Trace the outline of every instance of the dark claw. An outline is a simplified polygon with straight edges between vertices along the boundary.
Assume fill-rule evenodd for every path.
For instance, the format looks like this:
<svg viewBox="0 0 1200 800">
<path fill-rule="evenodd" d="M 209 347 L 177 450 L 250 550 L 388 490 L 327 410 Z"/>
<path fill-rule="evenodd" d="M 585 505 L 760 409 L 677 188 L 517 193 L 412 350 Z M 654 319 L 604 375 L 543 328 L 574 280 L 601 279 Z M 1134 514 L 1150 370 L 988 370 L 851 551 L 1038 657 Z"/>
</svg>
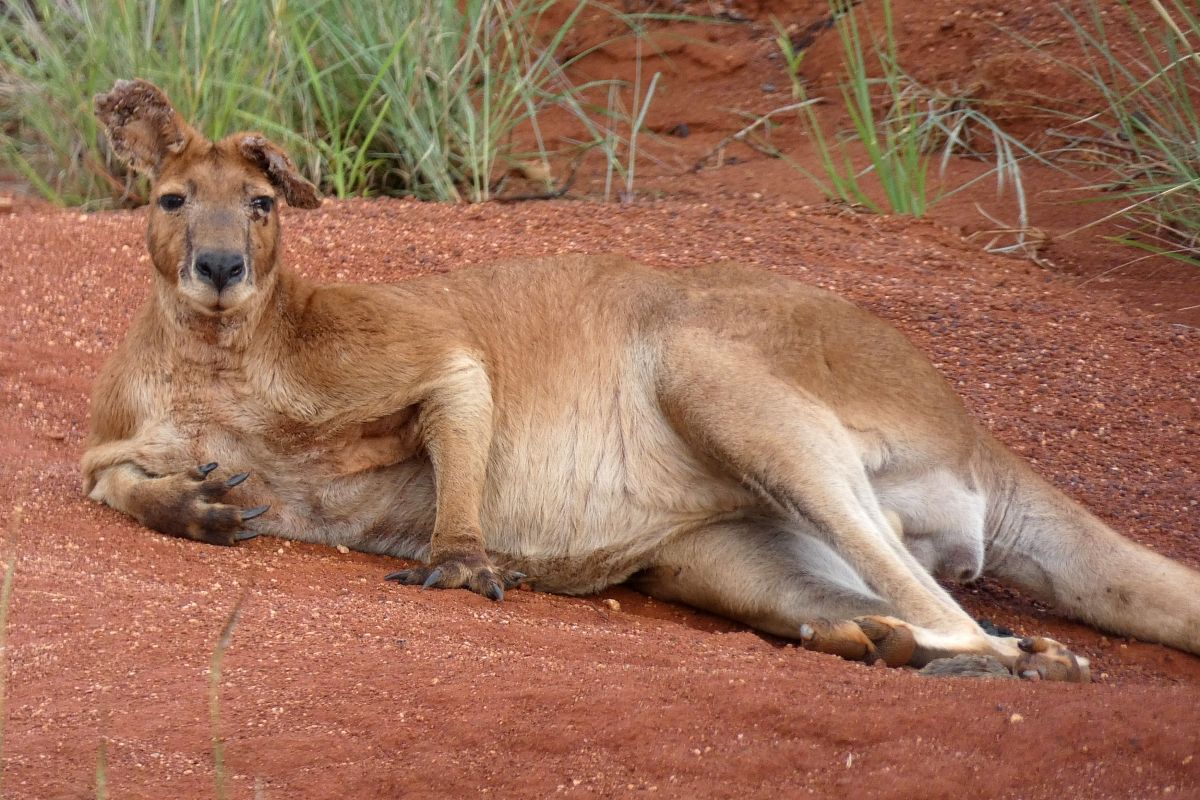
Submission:
<svg viewBox="0 0 1200 800">
<path fill-rule="evenodd" d="M 234 541 L 247 541 L 255 538 L 260 535 L 258 532 L 248 531 L 242 531 L 234 535 Z"/>
<path fill-rule="evenodd" d="M 512 571 L 507 574 L 504 579 L 504 588 L 513 588 L 517 587 L 527 578 L 526 574 L 516 571 Z"/>
<path fill-rule="evenodd" d="M 241 484 L 250 476 L 250 472 L 243 472 L 230 477 L 226 482 L 226 487 L 233 488 Z"/>
<path fill-rule="evenodd" d="M 411 570 L 399 570 L 385 575 L 384 580 L 405 583 L 411 572 Z"/>
<path fill-rule="evenodd" d="M 206 464 L 202 465 L 197 468 L 202 477 L 205 477 L 220 466 L 217 462 L 211 462 Z"/>
<path fill-rule="evenodd" d="M 423 589 L 427 589 L 436 585 L 439 580 L 443 577 L 443 572 L 440 567 L 433 569 L 425 580 L 422 586 Z"/>
<path fill-rule="evenodd" d="M 261 505 L 241 512 L 240 517 L 242 521 L 248 521 L 261 515 L 267 511 L 270 507 L 269 505 Z"/>
<path fill-rule="evenodd" d="M 487 585 L 485 592 L 485 595 L 489 598 L 495 601 L 501 601 L 504 596 L 504 590 L 498 583 L 492 582 Z"/>
</svg>

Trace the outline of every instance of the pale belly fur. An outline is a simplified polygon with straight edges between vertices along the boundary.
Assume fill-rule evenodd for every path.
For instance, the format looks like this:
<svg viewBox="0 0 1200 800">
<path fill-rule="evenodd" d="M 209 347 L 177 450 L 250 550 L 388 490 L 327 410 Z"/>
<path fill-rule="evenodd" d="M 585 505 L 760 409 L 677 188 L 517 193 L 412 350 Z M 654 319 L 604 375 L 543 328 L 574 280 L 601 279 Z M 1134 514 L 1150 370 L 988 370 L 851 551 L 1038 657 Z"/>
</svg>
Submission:
<svg viewBox="0 0 1200 800">
<path fill-rule="evenodd" d="M 513 411 L 499 416 L 491 450 L 481 519 L 488 551 L 499 564 L 526 573 L 539 590 L 584 594 L 622 580 L 650 563 L 654 549 L 667 540 L 757 506 L 757 498 L 731 478 L 716 473 L 682 441 L 657 409 L 646 408 L 649 398 L 622 398 L 617 392 L 597 390 L 567 403 L 512 404 Z M 332 476 L 326 463 L 284 463 L 261 454 L 253 460 L 262 474 L 255 500 L 273 505 L 257 529 L 273 535 L 413 559 L 426 559 L 435 516 L 436 495 L 432 467 L 424 455 L 350 475 Z"/>
</svg>

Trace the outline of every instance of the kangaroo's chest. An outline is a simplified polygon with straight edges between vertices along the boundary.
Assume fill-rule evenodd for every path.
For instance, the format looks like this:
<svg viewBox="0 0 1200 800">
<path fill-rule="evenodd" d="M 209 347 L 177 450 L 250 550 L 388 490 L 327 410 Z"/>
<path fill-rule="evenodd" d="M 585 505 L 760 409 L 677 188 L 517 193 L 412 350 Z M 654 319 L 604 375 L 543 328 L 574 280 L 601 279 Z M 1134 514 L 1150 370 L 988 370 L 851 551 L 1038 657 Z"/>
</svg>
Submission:
<svg viewBox="0 0 1200 800">
<path fill-rule="evenodd" d="M 241 486 L 239 503 L 268 504 L 273 508 L 262 526 L 269 532 L 286 537 L 339 543 L 351 529 L 366 530 L 376 526 L 390 511 L 378 499 L 385 495 L 395 498 L 407 481 L 393 480 L 394 492 L 382 493 L 386 473 L 403 463 L 410 480 L 426 471 L 414 409 L 403 409 L 378 420 L 315 425 L 277 408 L 246 387 L 245 382 L 216 372 L 205 376 L 189 375 L 171 382 L 170 402 L 158 424 L 185 447 L 188 461 L 199 463 L 217 462 L 225 470 L 251 473 L 252 478 Z"/>
<path fill-rule="evenodd" d="M 167 379 L 171 389 L 165 422 L 177 429 L 181 437 L 190 442 L 197 456 L 212 457 L 223 454 L 264 470 L 307 468 L 326 478 L 350 475 L 397 463 L 412 456 L 420 447 L 415 408 L 402 409 L 381 419 L 314 423 L 290 409 L 286 396 L 269 403 L 243 375 L 215 370 L 208 374 L 189 369 Z"/>
</svg>

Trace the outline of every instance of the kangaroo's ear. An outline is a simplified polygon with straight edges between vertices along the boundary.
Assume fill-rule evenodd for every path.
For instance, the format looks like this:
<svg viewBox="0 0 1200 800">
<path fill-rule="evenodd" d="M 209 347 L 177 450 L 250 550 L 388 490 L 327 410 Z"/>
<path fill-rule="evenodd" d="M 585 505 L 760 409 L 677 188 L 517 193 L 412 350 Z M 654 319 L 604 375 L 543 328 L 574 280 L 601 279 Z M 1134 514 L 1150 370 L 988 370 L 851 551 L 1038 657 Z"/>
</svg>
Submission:
<svg viewBox="0 0 1200 800">
<path fill-rule="evenodd" d="M 164 92 L 146 80 L 118 80 L 108 93 L 96 95 L 94 99 L 95 114 L 103 124 L 113 152 L 131 167 L 152 176 L 157 173 L 167 156 L 181 152 L 192 138 L 198 135 L 173 108 Z"/>
<path fill-rule="evenodd" d="M 309 209 L 320 207 L 321 197 L 317 188 L 297 171 L 286 152 L 259 134 L 247 134 L 239 141 L 239 150 L 245 158 L 259 167 L 266 175 L 272 184 L 283 196 L 290 206 Z"/>
</svg>

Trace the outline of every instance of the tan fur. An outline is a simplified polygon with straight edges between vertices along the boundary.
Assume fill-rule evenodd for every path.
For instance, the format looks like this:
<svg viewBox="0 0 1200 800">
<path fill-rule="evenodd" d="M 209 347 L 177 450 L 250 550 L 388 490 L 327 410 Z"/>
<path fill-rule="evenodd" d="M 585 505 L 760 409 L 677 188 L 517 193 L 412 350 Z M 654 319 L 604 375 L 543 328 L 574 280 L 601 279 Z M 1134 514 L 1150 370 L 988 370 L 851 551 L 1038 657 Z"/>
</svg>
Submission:
<svg viewBox="0 0 1200 800">
<path fill-rule="evenodd" d="M 155 268 L 153 296 L 96 383 L 84 477 L 87 494 L 163 532 L 231 545 L 241 529 L 429 561 L 393 576 L 404 582 L 468 588 L 495 597 L 523 577 L 549 591 L 583 593 L 626 579 L 659 597 L 693 603 L 828 652 L 918 665 L 959 653 L 988 654 L 1025 673 L 1079 679 L 1083 665 L 1050 640 L 1017 641 L 987 636 L 932 577 L 970 580 L 985 570 L 1101 627 L 1200 653 L 1200 576 L 1124 539 L 1040 479 L 975 424 L 929 362 L 888 325 L 829 293 L 730 264 L 678 273 L 654 270 L 613 257 L 565 257 L 458 272 L 390 286 L 313 285 L 278 263 L 278 214 L 257 215 L 246 198 L 268 194 L 312 206 L 317 194 L 277 148 L 253 133 L 209 143 L 156 103 L 149 115 L 107 113 L 160 95 L 138 83 L 120 83 L 96 104 L 118 153 L 136 130 L 156 126 L 159 149 L 130 157 L 154 177 L 153 195 L 186 194 L 183 210 L 151 209 L 148 241 Z M 190 254 L 213 243 L 245 249 L 247 278 L 219 291 L 197 279 Z M 270 513 L 242 524 L 238 507 L 270 503 Z M 254 476 L 234 489 L 223 480 L 246 469 Z M 219 461 L 211 475 L 196 467 Z"/>
</svg>

